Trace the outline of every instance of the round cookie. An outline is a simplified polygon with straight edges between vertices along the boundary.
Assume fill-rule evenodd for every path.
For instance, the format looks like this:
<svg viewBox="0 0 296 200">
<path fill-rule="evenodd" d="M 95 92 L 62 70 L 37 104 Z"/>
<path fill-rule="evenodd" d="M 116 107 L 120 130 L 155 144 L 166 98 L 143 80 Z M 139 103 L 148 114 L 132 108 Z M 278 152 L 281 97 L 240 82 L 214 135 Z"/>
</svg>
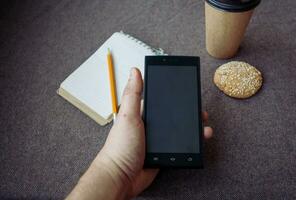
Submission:
<svg viewBox="0 0 296 200">
<path fill-rule="evenodd" d="M 259 90 L 262 85 L 263 79 L 260 71 L 254 67 L 247 63 L 243 62 L 236 61 L 232 61 L 222 65 L 219 67 L 217 69 L 214 76 L 214 81 L 215 85 L 227 95 L 236 98 L 247 98 L 252 96 Z"/>
</svg>

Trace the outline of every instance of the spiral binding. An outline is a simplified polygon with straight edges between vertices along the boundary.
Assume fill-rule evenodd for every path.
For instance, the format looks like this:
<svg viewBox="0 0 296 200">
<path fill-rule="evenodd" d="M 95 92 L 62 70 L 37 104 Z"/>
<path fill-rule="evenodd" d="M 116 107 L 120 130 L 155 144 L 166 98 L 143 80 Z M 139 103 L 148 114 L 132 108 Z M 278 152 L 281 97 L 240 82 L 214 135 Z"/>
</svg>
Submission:
<svg viewBox="0 0 296 200">
<path fill-rule="evenodd" d="M 160 48 L 153 48 L 145 43 L 134 37 L 128 34 L 123 32 L 124 31 L 120 31 L 120 33 L 124 35 L 137 43 L 146 48 L 150 50 L 156 55 L 165 55 L 164 50 Z"/>
</svg>

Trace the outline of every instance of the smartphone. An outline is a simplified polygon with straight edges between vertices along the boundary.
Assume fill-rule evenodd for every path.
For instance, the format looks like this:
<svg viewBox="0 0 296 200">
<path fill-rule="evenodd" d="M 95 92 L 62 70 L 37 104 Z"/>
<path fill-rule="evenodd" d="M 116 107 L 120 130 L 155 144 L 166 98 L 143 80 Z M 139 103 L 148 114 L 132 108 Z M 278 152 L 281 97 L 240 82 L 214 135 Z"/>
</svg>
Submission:
<svg viewBox="0 0 296 200">
<path fill-rule="evenodd" d="M 161 168 L 165 167 L 174 168 L 202 168 L 202 131 L 201 106 L 200 66 L 199 57 L 179 56 L 145 56 L 144 101 L 143 120 L 145 125 L 146 151 L 144 167 L 149 168 Z"/>
</svg>

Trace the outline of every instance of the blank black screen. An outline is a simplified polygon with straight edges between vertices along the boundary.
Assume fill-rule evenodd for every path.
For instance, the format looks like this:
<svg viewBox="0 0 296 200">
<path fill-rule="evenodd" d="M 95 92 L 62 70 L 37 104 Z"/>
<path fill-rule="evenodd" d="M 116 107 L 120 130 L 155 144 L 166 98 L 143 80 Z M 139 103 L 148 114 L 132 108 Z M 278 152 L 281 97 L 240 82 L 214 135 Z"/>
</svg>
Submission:
<svg viewBox="0 0 296 200">
<path fill-rule="evenodd" d="M 145 115 L 146 119 L 146 138 L 147 152 L 152 153 L 199 153 L 199 118 L 198 94 L 199 82 L 197 79 L 197 66 L 162 66 L 149 65 L 146 71 L 146 96 L 145 100 L 146 108 Z"/>
</svg>

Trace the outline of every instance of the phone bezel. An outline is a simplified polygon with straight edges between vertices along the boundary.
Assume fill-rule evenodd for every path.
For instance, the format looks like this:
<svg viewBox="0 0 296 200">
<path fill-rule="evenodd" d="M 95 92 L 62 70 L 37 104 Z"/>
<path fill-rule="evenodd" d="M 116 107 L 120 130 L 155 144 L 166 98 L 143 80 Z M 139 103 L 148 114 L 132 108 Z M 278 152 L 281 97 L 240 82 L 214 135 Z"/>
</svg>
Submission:
<svg viewBox="0 0 296 200">
<path fill-rule="evenodd" d="M 200 140 L 199 151 L 201 153 L 151 153 L 147 152 L 147 148 L 145 149 L 146 155 L 145 153 L 145 158 L 144 167 L 147 168 L 202 168 L 203 166 L 202 154 L 203 136 L 203 130 L 201 108 L 201 93 L 200 70 L 200 62 L 199 57 L 187 56 L 146 56 L 145 59 L 144 89 L 144 93 L 143 120 L 146 126 L 146 121 L 147 107 L 146 103 L 147 91 L 147 74 L 148 66 L 152 65 L 163 66 L 161 65 L 168 66 L 196 66 L 197 78 L 198 105 L 198 109 L 199 129 L 199 142 Z M 191 157 L 191 161 L 187 160 Z M 156 157 L 159 160 L 155 160 Z M 172 160 L 173 157 L 176 160 Z"/>
</svg>

